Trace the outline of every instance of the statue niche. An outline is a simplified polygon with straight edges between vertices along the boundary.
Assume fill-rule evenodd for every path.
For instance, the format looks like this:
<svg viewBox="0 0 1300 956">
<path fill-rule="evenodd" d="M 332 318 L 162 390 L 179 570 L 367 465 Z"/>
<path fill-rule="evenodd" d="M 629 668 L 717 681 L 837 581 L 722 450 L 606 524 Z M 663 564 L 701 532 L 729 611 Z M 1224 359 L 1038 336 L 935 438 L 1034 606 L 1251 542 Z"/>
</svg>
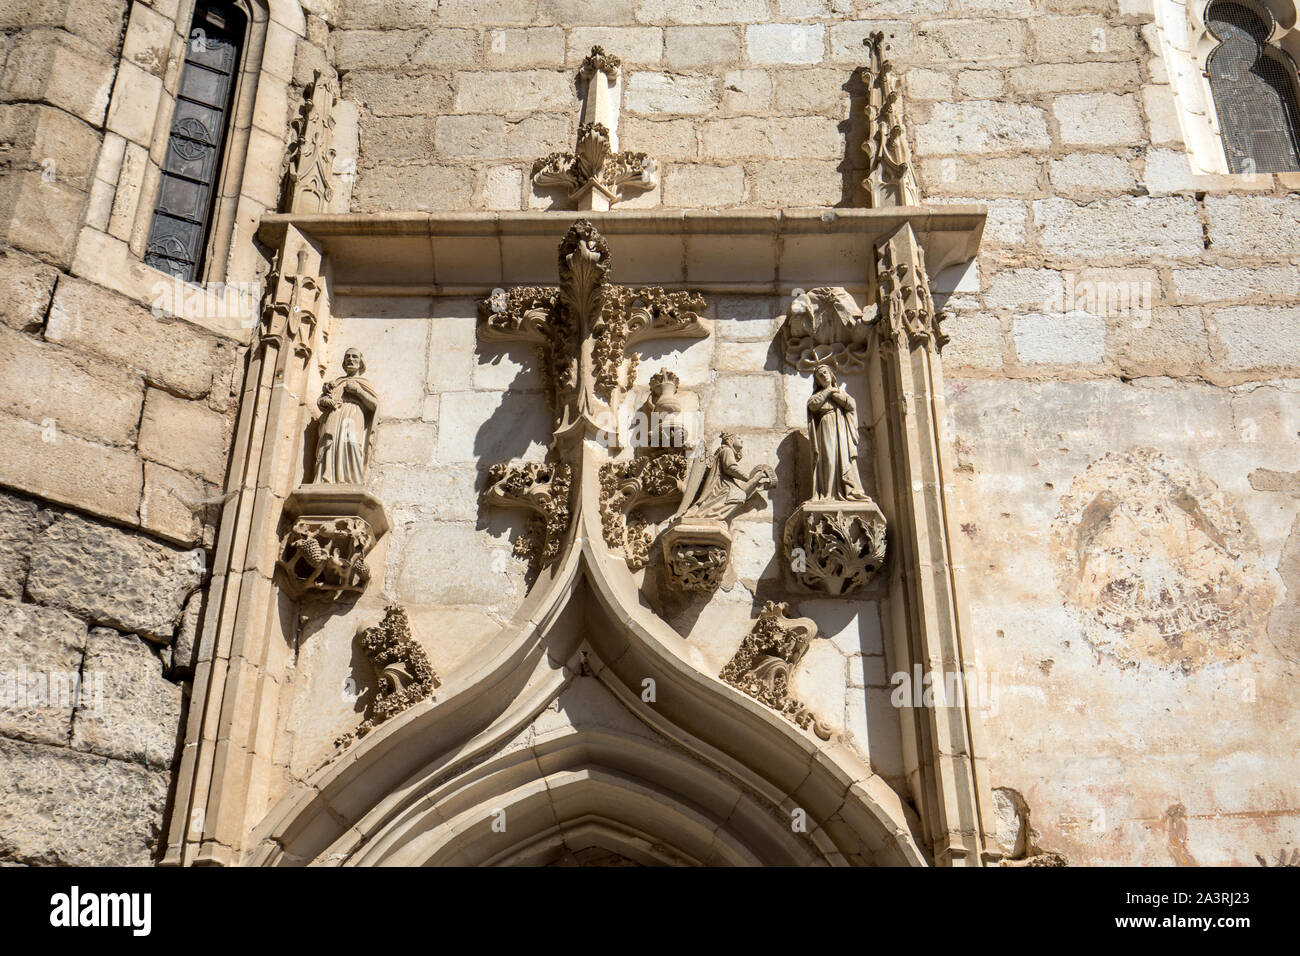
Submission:
<svg viewBox="0 0 1300 956">
<path fill-rule="evenodd" d="M 812 497 L 798 508 L 787 521 L 783 535 L 784 549 L 794 581 L 806 588 L 835 595 L 847 593 L 862 586 L 883 563 L 885 548 L 885 519 L 876 504 L 863 490 L 858 466 L 859 426 L 855 401 L 837 381 L 831 366 L 824 364 L 813 369 L 813 391 L 807 403 L 808 428 L 812 465 Z"/>
<path fill-rule="evenodd" d="M 318 423 L 313 482 L 298 486 L 285 501 L 284 514 L 291 525 L 282 537 L 279 564 L 286 588 L 295 598 L 314 591 L 336 600 L 345 595 L 360 596 L 373 574 L 364 559 L 389 527 L 381 502 L 364 489 L 373 428 L 380 404 L 374 387 L 361 376 L 366 367 L 361 352 L 351 347 L 343 354 L 343 375 L 325 384 L 316 405 L 323 414 Z"/>
<path fill-rule="evenodd" d="M 670 582 L 685 591 L 711 592 L 721 584 L 728 567 L 732 542 L 731 523 L 755 495 L 776 486 L 775 472 L 768 465 L 759 465 L 747 474 L 739 465 L 743 454 L 743 443 L 739 436 L 724 431 L 717 449 L 711 456 L 695 457 L 684 482 L 682 501 L 663 536 L 664 558 Z"/>
</svg>

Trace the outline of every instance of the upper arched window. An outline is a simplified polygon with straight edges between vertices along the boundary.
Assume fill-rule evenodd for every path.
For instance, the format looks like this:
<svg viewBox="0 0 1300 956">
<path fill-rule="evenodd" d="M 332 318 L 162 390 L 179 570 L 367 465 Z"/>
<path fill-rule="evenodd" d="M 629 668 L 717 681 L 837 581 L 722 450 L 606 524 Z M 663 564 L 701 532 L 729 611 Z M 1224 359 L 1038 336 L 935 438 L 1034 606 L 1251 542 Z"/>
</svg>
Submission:
<svg viewBox="0 0 1300 956">
<path fill-rule="evenodd" d="M 1290 56 L 1268 42 L 1276 26 L 1268 9 L 1230 0 L 1213 0 L 1205 9 L 1205 25 L 1218 44 L 1207 57 L 1206 68 L 1229 170 L 1233 173 L 1268 173 L 1300 170 L 1300 116 L 1296 91 L 1297 69 Z"/>
<path fill-rule="evenodd" d="M 144 259 L 148 264 L 190 282 L 199 279 L 204 268 L 220 174 L 227 143 L 232 101 L 240 69 L 249 18 L 233 3 L 214 0 L 199 0 L 195 8 Z"/>
</svg>

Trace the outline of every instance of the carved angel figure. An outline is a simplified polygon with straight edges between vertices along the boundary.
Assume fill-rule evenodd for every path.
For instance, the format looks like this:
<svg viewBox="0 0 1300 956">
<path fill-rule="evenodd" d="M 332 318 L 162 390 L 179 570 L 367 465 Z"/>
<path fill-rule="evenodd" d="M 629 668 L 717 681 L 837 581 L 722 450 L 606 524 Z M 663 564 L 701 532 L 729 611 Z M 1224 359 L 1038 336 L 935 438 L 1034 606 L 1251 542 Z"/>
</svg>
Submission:
<svg viewBox="0 0 1300 956">
<path fill-rule="evenodd" d="M 683 520 L 706 520 L 730 523 L 756 491 L 770 489 L 776 485 L 775 473 L 766 465 L 759 465 L 748 475 L 738 466 L 744 451 L 740 437 L 724 431 L 718 448 L 710 458 L 700 457 L 693 461 L 685 482 L 681 504 L 671 520 L 675 522 Z"/>
<path fill-rule="evenodd" d="M 801 371 L 810 371 L 818 365 L 828 363 L 840 371 L 849 371 L 861 368 L 867 356 L 871 327 L 877 317 L 877 308 L 873 305 L 864 310 L 858 308 L 851 295 L 841 287 L 818 287 L 806 292 L 800 289 L 795 289 L 785 329 L 787 359 Z"/>
<path fill-rule="evenodd" d="M 859 435 L 855 401 L 836 381 L 834 373 L 828 365 L 819 365 L 814 372 L 814 390 L 807 404 L 813 467 L 813 497 L 817 500 L 839 500 L 846 501 L 871 500 L 862 488 L 857 464 Z"/>
<path fill-rule="evenodd" d="M 343 358 L 344 375 L 325 384 L 317 405 L 324 414 L 319 428 L 314 483 L 359 484 L 364 482 L 369 433 L 378 409 L 377 395 L 373 387 L 359 375 L 365 371 L 364 360 L 359 350 L 349 347 Z"/>
</svg>

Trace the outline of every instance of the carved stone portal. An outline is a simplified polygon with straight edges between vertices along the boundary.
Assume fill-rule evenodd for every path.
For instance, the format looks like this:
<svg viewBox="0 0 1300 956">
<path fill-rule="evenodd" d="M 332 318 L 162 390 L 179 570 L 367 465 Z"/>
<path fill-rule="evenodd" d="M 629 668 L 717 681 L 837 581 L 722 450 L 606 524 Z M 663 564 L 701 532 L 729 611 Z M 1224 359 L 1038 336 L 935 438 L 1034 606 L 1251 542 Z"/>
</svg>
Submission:
<svg viewBox="0 0 1300 956">
<path fill-rule="evenodd" d="M 568 190 L 566 197 L 580 209 L 605 210 L 626 198 L 625 192 L 652 190 L 658 183 L 658 164 L 643 152 L 617 151 L 617 132 L 619 100 L 620 59 L 604 52 L 600 46 L 594 46 L 579 70 L 579 80 L 586 84 L 575 152 L 556 152 L 537 160 L 533 165 L 532 182 L 540 188 L 562 187 Z"/>
<path fill-rule="evenodd" d="M 365 559 L 378 540 L 388 529 L 388 520 L 378 499 L 357 485 L 305 485 L 296 489 L 286 500 L 283 513 L 290 525 L 281 538 L 280 556 L 277 563 L 285 590 L 295 599 L 312 592 L 332 600 L 361 595 L 372 577 Z"/>
<path fill-rule="evenodd" d="M 361 632 L 359 642 L 362 650 L 375 672 L 378 682 L 376 695 L 367 710 L 367 715 L 356 731 L 355 738 L 362 738 L 378 725 L 431 695 L 441 684 L 427 655 L 414 637 L 406 610 L 398 604 L 389 604 L 382 622 Z M 354 735 L 348 734 L 336 740 L 336 746 L 343 747 L 351 743 Z"/>
<path fill-rule="evenodd" d="M 817 631 L 817 624 L 809 618 L 791 618 L 789 604 L 768 601 L 763 607 L 757 620 L 733 656 L 720 673 L 721 679 L 781 714 L 802 729 L 812 729 L 819 738 L 829 741 L 832 729 L 821 721 L 799 700 L 789 695 L 790 674 L 806 654 Z"/>
<path fill-rule="evenodd" d="M 682 501 L 662 537 L 665 562 L 670 582 L 685 591 L 712 592 L 722 584 L 728 568 L 732 542 L 730 524 L 754 496 L 776 486 L 775 472 L 767 465 L 758 465 L 748 475 L 739 467 L 744 445 L 737 435 L 723 433 L 718 448 L 710 458 L 695 457 L 685 480 Z"/>
</svg>

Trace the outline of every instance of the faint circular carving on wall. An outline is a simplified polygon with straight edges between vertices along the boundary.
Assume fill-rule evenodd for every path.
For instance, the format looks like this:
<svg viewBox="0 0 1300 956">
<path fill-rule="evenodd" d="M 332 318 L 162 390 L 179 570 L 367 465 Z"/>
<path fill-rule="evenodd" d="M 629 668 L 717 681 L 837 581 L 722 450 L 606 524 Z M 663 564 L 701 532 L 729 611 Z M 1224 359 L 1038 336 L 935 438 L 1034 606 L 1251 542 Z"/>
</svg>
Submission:
<svg viewBox="0 0 1300 956">
<path fill-rule="evenodd" d="M 1063 499 L 1052 530 L 1057 578 L 1070 609 L 1079 617 L 1090 645 L 1126 665 L 1146 664 L 1189 672 L 1203 665 L 1240 658 L 1262 633 L 1276 592 L 1262 567 L 1257 539 L 1248 519 L 1208 477 L 1154 450 L 1135 449 L 1098 458 L 1076 477 Z"/>
</svg>

